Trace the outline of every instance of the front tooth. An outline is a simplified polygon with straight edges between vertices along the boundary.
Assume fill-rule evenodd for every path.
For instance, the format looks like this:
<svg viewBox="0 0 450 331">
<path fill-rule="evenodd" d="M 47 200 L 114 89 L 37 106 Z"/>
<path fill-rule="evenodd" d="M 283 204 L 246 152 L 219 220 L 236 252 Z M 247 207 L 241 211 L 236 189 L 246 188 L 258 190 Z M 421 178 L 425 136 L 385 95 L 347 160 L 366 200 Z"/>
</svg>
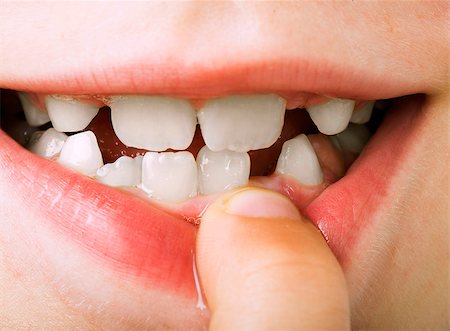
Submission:
<svg viewBox="0 0 450 331">
<path fill-rule="evenodd" d="M 68 137 L 60 153 L 58 160 L 58 162 L 66 166 L 89 176 L 95 175 L 97 169 L 103 166 L 102 156 L 94 133 L 90 131 L 79 133 Z"/>
<path fill-rule="evenodd" d="M 296 137 L 284 143 L 278 161 L 275 173 L 289 175 L 295 178 L 302 183 L 306 185 L 317 185 L 321 183 L 323 179 L 322 171 L 318 159 L 312 146 L 308 138 L 303 134 L 301 134 Z"/>
<path fill-rule="evenodd" d="M 142 167 L 142 188 L 150 197 L 167 202 L 180 202 L 197 195 L 197 166 L 194 158 L 191 152 L 183 151 L 174 153 L 170 152 L 159 153 L 153 152 L 148 152 L 144 155 Z"/>
<path fill-rule="evenodd" d="M 115 187 L 122 186 L 136 186 L 141 183 L 142 169 L 142 162 L 143 156 L 138 156 L 134 158 L 126 156 L 122 156 L 113 163 L 109 163 L 98 169 L 96 175 L 96 179 L 101 182 L 107 185 Z"/>
<path fill-rule="evenodd" d="M 363 125 L 354 124 L 350 124 L 347 129 L 335 136 L 343 150 L 348 151 L 355 154 L 359 154 L 362 150 L 370 138 L 370 133 L 368 129 Z"/>
<path fill-rule="evenodd" d="M 307 107 L 307 110 L 311 118 L 321 133 L 329 135 L 333 135 L 342 132 L 347 126 L 352 115 L 355 103 L 353 100 L 341 99 L 335 99 L 326 103 Z"/>
<path fill-rule="evenodd" d="M 353 113 L 351 117 L 350 122 L 358 124 L 364 124 L 368 122 L 370 120 L 375 102 L 376 101 L 369 101 L 360 109 L 356 111 L 353 111 Z"/>
<path fill-rule="evenodd" d="M 212 151 L 205 145 L 199 152 L 197 156 L 197 162 L 199 173 L 199 192 L 204 195 L 220 192 L 247 185 L 250 172 L 250 159 L 248 153 L 243 153 L 231 151 L 226 151 L 216 152 Z"/>
<path fill-rule="evenodd" d="M 117 136 L 126 146 L 156 151 L 164 151 L 168 149 L 183 150 L 188 148 L 193 139 L 197 122 L 195 110 L 188 101 L 172 97 L 152 96 L 122 96 L 113 98 L 110 104 L 112 123 Z"/>
<path fill-rule="evenodd" d="M 83 103 L 71 97 L 53 96 L 46 96 L 45 101 L 48 113 L 54 128 L 61 132 L 77 132 L 85 129 L 99 111 L 98 106 Z"/>
<path fill-rule="evenodd" d="M 66 140 L 68 139 L 67 135 L 61 132 L 56 131 L 54 128 L 50 128 L 44 132 L 39 131 L 34 135 L 32 137 L 28 145 L 28 149 L 33 153 L 42 156 L 46 158 L 51 158 L 55 156 L 60 153 Z"/>
<path fill-rule="evenodd" d="M 213 151 L 230 150 L 238 152 L 243 152 L 270 147 L 279 137 L 283 127 L 286 102 L 283 98 L 273 94 L 267 95 L 258 95 L 230 96 L 214 99 L 207 101 L 198 113 L 198 118 L 204 140 L 209 149 Z"/>
<path fill-rule="evenodd" d="M 41 111 L 36 107 L 35 107 L 31 101 L 25 93 L 18 93 L 19 98 L 21 102 L 24 112 L 26 120 L 29 125 L 33 127 L 37 127 L 42 125 L 48 123 L 50 120 L 49 116 L 47 112 Z"/>
</svg>

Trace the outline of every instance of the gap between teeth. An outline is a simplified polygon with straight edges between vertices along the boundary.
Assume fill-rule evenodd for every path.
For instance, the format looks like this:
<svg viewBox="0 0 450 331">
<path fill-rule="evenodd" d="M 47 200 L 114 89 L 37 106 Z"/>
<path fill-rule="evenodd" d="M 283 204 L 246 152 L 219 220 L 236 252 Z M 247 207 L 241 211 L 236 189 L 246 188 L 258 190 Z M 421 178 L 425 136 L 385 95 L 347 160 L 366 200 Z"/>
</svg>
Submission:
<svg viewBox="0 0 450 331">
<path fill-rule="evenodd" d="M 28 121 L 35 125 L 50 120 L 55 127 L 34 135 L 29 144 L 29 150 L 46 158 L 55 159 L 60 163 L 110 186 L 138 186 L 152 198 L 168 202 L 180 202 L 200 194 L 207 195 L 247 185 L 250 173 L 250 160 L 247 151 L 270 147 L 278 138 L 283 127 L 286 100 L 274 94 L 261 95 L 229 96 L 208 100 L 197 112 L 189 102 L 180 98 L 157 96 L 124 96 L 112 97 L 110 104 L 113 128 L 120 140 L 127 146 L 150 150 L 145 155 L 134 158 L 124 156 L 109 164 L 104 165 L 95 134 L 89 130 L 68 137 L 60 131 L 71 132 L 83 130 L 98 112 L 98 107 L 86 104 L 74 99 L 46 97 L 48 114 L 47 118 L 23 96 L 21 98 Z M 374 103 L 369 102 L 360 110 L 354 112 L 355 101 L 338 99 L 316 106 L 306 108 L 320 132 L 327 134 L 338 134 L 333 137 L 336 146 L 352 153 L 359 153 L 370 135 L 356 124 L 349 125 L 349 121 L 360 123 L 368 122 Z M 315 152 L 306 136 L 302 134 L 285 142 L 279 157 L 275 173 L 290 176 L 305 185 L 319 185 L 323 180 L 323 174 Z M 206 144 L 198 154 L 196 161 L 189 151 L 171 152 L 161 152 L 169 149 L 184 150 L 191 144 L 198 121 Z"/>
</svg>

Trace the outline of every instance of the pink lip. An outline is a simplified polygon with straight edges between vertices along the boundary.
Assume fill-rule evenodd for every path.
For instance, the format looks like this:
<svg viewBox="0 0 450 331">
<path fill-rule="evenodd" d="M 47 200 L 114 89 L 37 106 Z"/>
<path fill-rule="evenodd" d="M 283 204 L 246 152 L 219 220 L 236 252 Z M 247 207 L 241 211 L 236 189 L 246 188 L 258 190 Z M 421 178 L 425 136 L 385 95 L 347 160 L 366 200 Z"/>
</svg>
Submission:
<svg viewBox="0 0 450 331">
<path fill-rule="evenodd" d="M 10 184 L 10 191 L 25 208 L 47 220 L 52 228 L 65 234 L 94 256 L 115 269 L 136 276 L 148 287 L 150 282 L 165 290 L 169 290 L 179 294 L 191 297 L 195 294 L 194 278 L 192 270 L 195 245 L 196 228 L 192 225 L 182 221 L 160 210 L 143 200 L 128 193 L 105 186 L 65 168 L 54 162 L 43 159 L 30 153 L 18 145 L 2 131 L 0 131 L 0 142 L 2 149 L 0 156 L 0 163 L 2 183 Z"/>
<path fill-rule="evenodd" d="M 414 145 L 413 140 L 417 133 L 417 129 L 421 127 L 418 114 L 422 109 L 424 100 L 423 96 L 404 97 L 393 105 L 382 125 L 361 154 L 343 178 L 329 187 L 318 196 L 304 211 L 322 232 L 327 240 L 329 245 L 344 268 L 350 263 L 354 247 L 366 229 L 376 221 L 376 214 L 379 208 L 389 204 L 392 198 L 390 194 L 395 188 L 395 178 L 401 172 L 402 165 Z"/>
<path fill-rule="evenodd" d="M 114 269 L 137 277 L 146 286 L 156 287 L 191 298 L 197 295 L 192 271 L 193 255 L 195 247 L 196 227 L 175 214 L 165 212 L 141 198 L 127 192 L 107 187 L 62 167 L 58 164 L 33 155 L 18 145 L 1 130 L 0 141 L 3 150 L 0 154 L 1 182 L 10 186 L 9 190 L 16 200 L 50 223 L 55 230 L 63 232 L 100 261 Z M 410 128 L 411 120 L 421 104 L 419 97 L 407 99 L 395 106 L 358 161 L 354 164 L 345 177 L 327 188 L 309 204 L 304 203 L 304 194 L 295 189 L 296 185 L 276 178 L 267 179 L 264 185 L 289 196 L 304 213 L 309 216 L 324 235 L 337 257 L 344 266 L 349 263 L 353 247 L 366 227 L 371 223 L 378 206 L 385 204 L 389 194 L 391 179 L 400 170 L 399 166 L 407 153 L 410 139 L 414 133 Z M 183 209 L 184 216 L 198 216 L 199 206 L 187 204 Z"/>
</svg>

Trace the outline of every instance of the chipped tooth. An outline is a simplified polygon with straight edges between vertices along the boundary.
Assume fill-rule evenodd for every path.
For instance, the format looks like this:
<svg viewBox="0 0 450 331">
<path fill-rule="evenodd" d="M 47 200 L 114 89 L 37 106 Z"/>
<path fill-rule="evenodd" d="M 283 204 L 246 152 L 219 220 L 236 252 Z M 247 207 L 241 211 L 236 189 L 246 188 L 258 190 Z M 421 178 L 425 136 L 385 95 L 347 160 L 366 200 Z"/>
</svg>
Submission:
<svg viewBox="0 0 450 331">
<path fill-rule="evenodd" d="M 254 95 L 230 96 L 218 98 L 207 101 L 197 114 L 203 137 L 208 148 L 213 151 L 229 150 L 239 152 L 245 152 L 270 147 L 279 137 L 283 128 L 286 103 L 284 99 L 274 94 L 266 95 Z"/>
<path fill-rule="evenodd" d="M 59 132 L 53 128 L 50 128 L 44 132 L 45 131 L 38 131 L 33 134 L 27 147 L 32 153 L 39 155 L 46 158 L 51 158 L 59 154 L 61 151 L 65 142 L 68 138 L 66 134 Z"/>
<path fill-rule="evenodd" d="M 97 106 L 81 102 L 71 97 L 55 96 L 47 96 L 45 99 L 46 107 L 50 118 L 54 128 L 61 132 L 75 132 L 84 130 L 97 114 L 99 110 Z"/>
<path fill-rule="evenodd" d="M 367 143 L 370 138 L 370 133 L 368 129 L 363 125 L 354 124 L 350 124 L 347 129 L 340 133 L 335 136 L 339 143 L 339 144 L 343 150 L 356 154 L 359 154 Z"/>
<path fill-rule="evenodd" d="M 58 160 L 59 163 L 89 176 L 95 175 L 97 169 L 103 166 L 102 156 L 95 136 L 92 131 L 88 131 L 80 133 L 68 137 L 60 153 Z"/>
<path fill-rule="evenodd" d="M 353 100 L 341 99 L 335 99 L 326 103 L 307 107 L 307 110 L 311 118 L 321 133 L 329 135 L 333 135 L 342 132 L 347 126 L 352 115 L 355 103 Z"/>
<path fill-rule="evenodd" d="M 48 113 L 40 110 L 34 105 L 25 93 L 18 93 L 19 98 L 21 102 L 24 112 L 26 120 L 29 125 L 33 127 L 37 127 L 50 122 L 50 119 Z"/>
<path fill-rule="evenodd" d="M 227 151 L 215 152 L 210 150 L 206 145 L 199 152 L 197 156 L 199 191 L 201 194 L 206 195 L 220 192 L 247 185 L 250 173 L 250 156 L 246 153 Z"/>
<path fill-rule="evenodd" d="M 126 156 L 122 156 L 113 163 L 109 163 L 98 169 L 96 173 L 96 179 L 100 182 L 107 185 L 115 187 L 122 186 L 136 186 L 141 183 L 142 171 L 142 164 L 143 156 L 138 156 L 134 158 Z"/>
<path fill-rule="evenodd" d="M 290 175 L 305 185 L 317 185 L 323 182 L 323 174 L 316 154 L 308 138 L 303 134 L 301 134 L 296 137 L 284 143 L 278 161 L 276 169 L 276 173 L 281 174 Z"/>
<path fill-rule="evenodd" d="M 188 101 L 173 97 L 153 96 L 119 96 L 112 98 L 110 105 L 112 122 L 114 130 L 118 138 L 127 146 L 155 151 L 164 151 L 168 149 L 183 150 L 188 148 L 193 139 L 197 122 L 195 110 Z"/>
<path fill-rule="evenodd" d="M 180 202 L 197 195 L 197 166 L 194 158 L 191 152 L 183 151 L 181 152 L 166 152 L 162 153 L 148 152 L 144 155 L 142 167 L 142 183 L 141 187 L 150 197 L 167 202 Z"/>
<path fill-rule="evenodd" d="M 372 113 L 374 107 L 375 101 L 368 101 L 370 102 L 366 102 L 362 108 L 358 110 L 354 110 L 350 120 L 350 122 L 358 124 L 364 124 L 368 122 L 370 120 Z"/>
</svg>

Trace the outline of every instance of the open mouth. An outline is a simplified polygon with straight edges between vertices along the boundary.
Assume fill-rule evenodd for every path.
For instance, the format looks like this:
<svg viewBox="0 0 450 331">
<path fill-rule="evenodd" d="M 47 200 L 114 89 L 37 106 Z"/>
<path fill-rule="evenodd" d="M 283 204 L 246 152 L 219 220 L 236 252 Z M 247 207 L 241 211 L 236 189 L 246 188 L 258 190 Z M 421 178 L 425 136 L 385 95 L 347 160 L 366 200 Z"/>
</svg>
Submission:
<svg viewBox="0 0 450 331">
<path fill-rule="evenodd" d="M 426 318 L 433 320 L 435 301 L 427 299 L 414 310 L 417 300 L 431 292 L 446 242 L 444 231 L 446 191 L 447 127 L 444 122 L 448 107 L 447 43 L 443 42 L 447 20 L 446 3 L 337 3 L 313 2 L 184 2 L 140 2 L 121 4 L 117 2 L 12 3 L 1 10 L 0 33 L 5 52 L 0 53 L 0 199 L 2 263 L 15 286 L 26 285 L 28 279 L 43 285 L 62 314 L 46 305 L 40 310 L 64 318 L 77 325 L 75 318 L 112 321 L 111 325 L 91 327 L 108 329 L 122 320 L 127 329 L 205 329 L 208 315 L 195 265 L 195 246 L 203 212 L 222 192 L 248 187 L 260 187 L 284 194 L 320 230 L 343 269 L 348 286 L 353 326 L 363 329 L 410 320 L 421 307 L 432 307 Z M 34 288 L 29 305 L 47 301 Z M 11 305 L 23 311 L 19 300 Z"/>
<path fill-rule="evenodd" d="M 440 78 L 437 72 L 424 73 L 393 51 L 378 57 L 378 52 L 361 52 L 359 59 L 351 49 L 371 49 L 385 41 L 384 29 L 380 29 L 380 41 L 369 31 L 344 38 L 326 25 L 321 30 L 321 19 L 308 23 L 312 30 L 300 29 L 295 34 L 305 47 L 288 47 L 292 42 L 283 30 L 266 40 L 265 22 L 273 22 L 272 10 L 255 22 L 246 13 L 239 20 L 235 11 L 229 12 L 229 29 L 211 39 L 209 25 L 185 35 L 186 28 L 175 23 L 189 21 L 172 17 L 171 26 L 178 27 L 173 36 L 160 44 L 147 41 L 159 39 L 160 25 L 123 34 L 135 22 L 122 22 L 122 9 L 109 4 L 99 12 L 122 25 L 106 24 L 94 38 L 90 38 L 98 18 L 80 10 L 72 34 L 53 30 L 50 26 L 67 26 L 49 23 L 48 30 L 30 27 L 30 31 L 39 30 L 41 34 L 19 41 L 36 49 L 55 39 L 68 47 L 42 51 L 52 65 L 42 66 L 28 52 L 3 54 L 12 71 L 2 73 L 1 82 L 6 89 L 1 91 L 0 176 L 3 191 L 16 203 L 38 220 L 46 227 L 63 236 L 99 266 L 139 283 L 159 305 L 168 295 L 188 302 L 192 314 L 199 313 L 195 306 L 200 302 L 194 263 L 196 234 L 203 210 L 220 192 L 247 186 L 259 186 L 285 194 L 319 228 L 345 271 L 351 268 L 362 242 L 382 234 L 372 229 L 385 218 L 376 216 L 393 201 L 395 183 L 412 153 L 427 112 L 427 99 L 420 92 L 431 94 Z M 288 7 L 280 6 L 293 21 L 276 21 L 269 27 L 297 27 L 299 21 L 309 22 L 309 10 L 303 15 L 290 15 Z M 332 8 L 322 17 L 331 17 L 340 11 Z M 49 15 L 43 21 L 60 20 L 59 15 Z M 343 31 L 358 31 L 358 27 L 348 26 Z M 169 300 L 166 311 L 172 311 L 173 300 Z M 91 23 L 79 27 L 79 20 L 85 20 Z M 146 319 L 148 311 L 144 308 L 141 319 Z M 253 48 L 249 48 L 246 40 L 252 40 Z M 259 29 L 248 29 L 250 22 Z M 137 7 L 135 15 L 145 12 Z M 335 19 L 345 25 L 347 19 Z M 12 45 L 21 38 L 11 38 Z M 78 53 L 68 61 L 60 61 Z"/>
<path fill-rule="evenodd" d="M 279 192 L 289 197 L 304 214 L 308 215 L 321 231 L 336 255 L 345 267 L 353 247 L 389 188 L 391 174 L 396 172 L 403 154 L 414 115 L 420 108 L 420 95 L 387 100 L 361 100 L 341 99 L 302 93 L 293 98 L 274 93 L 238 94 L 202 99 L 192 99 L 162 95 L 50 95 L 2 90 L 2 170 L 24 198 L 35 198 L 26 204 L 43 214 L 87 250 L 128 273 L 155 282 L 163 289 L 191 296 L 196 292 L 194 275 L 192 269 L 196 228 L 207 205 L 218 194 L 227 190 L 248 186 L 261 186 Z"/>
</svg>

